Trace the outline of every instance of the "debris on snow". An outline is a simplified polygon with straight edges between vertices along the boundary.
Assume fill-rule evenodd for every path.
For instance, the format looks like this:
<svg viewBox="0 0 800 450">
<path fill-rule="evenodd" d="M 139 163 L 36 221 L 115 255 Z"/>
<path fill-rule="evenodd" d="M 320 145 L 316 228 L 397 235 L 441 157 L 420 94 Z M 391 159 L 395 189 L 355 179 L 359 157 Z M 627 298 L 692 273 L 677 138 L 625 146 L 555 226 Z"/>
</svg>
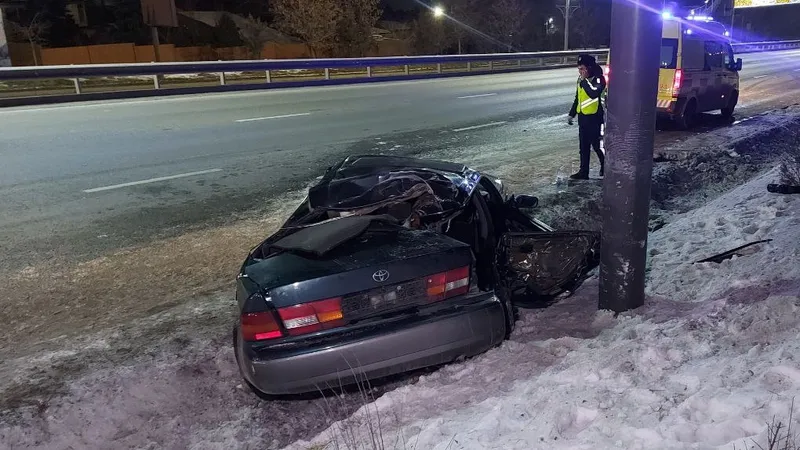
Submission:
<svg viewBox="0 0 800 450">
<path fill-rule="evenodd" d="M 769 242 L 773 239 L 765 239 L 746 244 L 733 249 L 707 258 L 699 261 L 696 264 L 712 262 L 719 264 L 723 261 L 731 259 L 734 257 L 741 257 L 756 251 L 760 251 L 760 244 Z"/>
</svg>

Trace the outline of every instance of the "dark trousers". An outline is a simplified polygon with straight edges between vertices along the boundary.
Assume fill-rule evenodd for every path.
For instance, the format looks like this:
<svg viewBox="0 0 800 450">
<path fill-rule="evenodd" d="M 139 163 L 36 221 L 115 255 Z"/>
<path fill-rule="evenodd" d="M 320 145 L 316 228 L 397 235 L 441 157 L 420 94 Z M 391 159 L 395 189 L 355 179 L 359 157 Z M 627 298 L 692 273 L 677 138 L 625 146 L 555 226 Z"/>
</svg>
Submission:
<svg viewBox="0 0 800 450">
<path fill-rule="evenodd" d="M 600 162 L 601 168 L 604 168 L 604 155 L 601 149 L 600 143 L 601 139 L 601 130 L 602 120 L 593 120 L 587 117 L 582 120 L 579 119 L 579 134 L 580 156 L 580 173 L 584 175 L 588 175 L 590 166 L 590 155 L 592 146 Z"/>
</svg>

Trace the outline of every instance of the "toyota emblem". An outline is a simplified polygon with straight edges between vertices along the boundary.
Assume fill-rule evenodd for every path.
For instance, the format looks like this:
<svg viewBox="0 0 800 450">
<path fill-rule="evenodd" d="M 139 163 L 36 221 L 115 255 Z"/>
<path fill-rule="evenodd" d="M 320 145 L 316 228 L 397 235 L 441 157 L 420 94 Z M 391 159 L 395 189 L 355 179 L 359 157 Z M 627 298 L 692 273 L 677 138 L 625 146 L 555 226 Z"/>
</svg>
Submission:
<svg viewBox="0 0 800 450">
<path fill-rule="evenodd" d="M 386 270 L 382 269 L 377 271 L 372 275 L 373 280 L 380 283 L 385 281 L 389 279 L 390 273 Z"/>
</svg>

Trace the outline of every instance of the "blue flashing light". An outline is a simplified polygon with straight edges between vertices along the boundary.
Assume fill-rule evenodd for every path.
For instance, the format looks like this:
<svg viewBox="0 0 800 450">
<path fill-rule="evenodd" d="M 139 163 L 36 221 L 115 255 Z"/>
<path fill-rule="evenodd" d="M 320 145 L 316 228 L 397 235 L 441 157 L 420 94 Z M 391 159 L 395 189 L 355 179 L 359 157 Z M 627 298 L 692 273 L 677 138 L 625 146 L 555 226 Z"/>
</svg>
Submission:
<svg viewBox="0 0 800 450">
<path fill-rule="evenodd" d="M 671 19 L 673 17 L 671 12 L 669 11 L 663 11 L 661 14 L 662 19 L 667 20 Z"/>
</svg>

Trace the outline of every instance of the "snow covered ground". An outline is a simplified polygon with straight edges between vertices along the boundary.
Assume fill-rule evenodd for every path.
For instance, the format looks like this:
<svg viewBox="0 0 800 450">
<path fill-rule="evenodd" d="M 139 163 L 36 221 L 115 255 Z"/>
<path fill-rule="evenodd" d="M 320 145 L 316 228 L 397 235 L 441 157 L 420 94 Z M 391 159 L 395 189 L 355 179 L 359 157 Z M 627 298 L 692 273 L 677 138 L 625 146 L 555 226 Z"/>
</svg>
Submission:
<svg viewBox="0 0 800 450">
<path fill-rule="evenodd" d="M 296 450 L 333 442 L 344 448 L 493 449 L 591 449 L 604 448 L 653 449 L 694 448 L 699 449 L 766 448 L 767 424 L 773 420 L 787 422 L 794 397 L 800 393 L 800 197 L 767 193 L 766 184 L 775 180 L 777 171 L 769 172 L 695 210 L 689 211 L 651 235 L 648 293 L 644 307 L 615 318 L 608 312 L 597 312 L 597 281 L 589 281 L 572 297 L 546 310 L 525 311 L 512 339 L 501 347 L 466 362 L 452 365 L 368 403 L 347 420 L 337 423 L 310 442 L 300 441 L 286 448 Z M 748 254 L 718 263 L 693 264 L 697 261 L 763 238 L 772 241 L 750 249 Z M 799 414 L 795 410 L 792 428 L 800 426 Z M 385 444 L 375 448 L 375 435 Z M 380 436 L 374 430 L 380 421 Z"/>
<path fill-rule="evenodd" d="M 679 215 L 761 172 L 784 150 L 798 148 L 797 110 L 786 110 L 729 127 L 690 134 L 661 133 L 657 147 L 680 157 L 659 164 L 653 187 L 669 227 L 654 233 L 651 241 L 653 272 L 648 306 L 620 320 L 596 311 L 596 281 L 590 281 L 573 297 L 547 310 L 525 311 L 512 341 L 471 361 L 398 378 L 369 393 L 377 402 L 357 413 L 365 401 L 357 391 L 333 398 L 261 401 L 241 386 L 230 345 L 230 327 L 235 315 L 230 276 L 254 238 L 271 231 L 306 192 L 295 192 L 274 200 L 288 210 L 241 220 L 231 225 L 159 241 L 156 246 L 128 249 L 76 267 L 60 267 L 57 277 L 45 267 L 18 274 L 28 289 L 14 289 L 18 304 L 4 299 L 7 326 L 0 335 L 0 448 L 140 448 L 281 448 L 298 439 L 310 439 L 332 425 L 364 420 L 363 411 L 378 411 L 387 447 L 423 448 L 470 447 L 523 448 L 577 446 L 605 426 L 613 436 L 597 440 L 593 447 L 605 448 L 636 438 L 614 428 L 621 422 L 648 430 L 654 425 L 635 408 L 662 407 L 664 423 L 674 428 L 685 398 L 705 399 L 708 373 L 688 374 L 700 351 L 719 351 L 720 360 L 728 361 L 728 341 L 735 342 L 739 350 L 751 348 L 747 334 L 731 335 L 687 317 L 727 317 L 736 302 L 713 303 L 725 296 L 702 282 L 716 273 L 733 276 L 740 264 L 777 253 L 761 253 L 717 266 L 690 267 L 686 264 L 762 236 L 783 235 L 765 247 L 765 252 L 790 250 L 781 220 L 796 220 L 797 200 L 769 195 L 755 186 L 750 190 L 765 201 L 736 195 L 732 207 L 715 206 L 706 218 Z M 550 186 L 557 169 L 575 158 L 574 135 L 565 141 L 562 117 L 511 118 L 506 125 L 482 132 L 444 133 L 439 141 L 424 134 L 405 143 L 392 136 L 375 137 L 352 149 L 355 154 L 369 151 L 462 161 L 501 176 L 516 191 L 543 194 L 539 214 L 563 229 L 597 222 L 599 185 L 558 193 Z M 745 306 L 768 312 L 771 305 L 757 287 L 741 286 L 729 296 Z M 645 405 L 612 389 L 643 396 L 648 388 L 674 406 Z M 49 305 L 58 302 L 49 322 L 31 312 L 30 303 Z M 756 265 L 796 283 L 786 266 Z M 750 291 L 758 293 L 759 303 L 745 304 Z M 710 344 L 686 346 L 694 342 L 707 342 L 708 335 L 721 337 Z M 657 370 L 680 375 L 659 380 Z M 749 415 L 762 427 L 763 411 Z M 621 412 L 631 415 L 628 419 L 607 419 Z M 776 319 L 792 322 L 793 316 L 781 313 Z M 709 419 L 687 416 L 694 424 Z M 108 286 L 125 287 L 107 295 Z M 497 419 L 501 431 L 490 430 Z M 495 440 L 487 431 L 505 436 Z M 790 293 L 800 289 L 787 283 Z"/>
</svg>

